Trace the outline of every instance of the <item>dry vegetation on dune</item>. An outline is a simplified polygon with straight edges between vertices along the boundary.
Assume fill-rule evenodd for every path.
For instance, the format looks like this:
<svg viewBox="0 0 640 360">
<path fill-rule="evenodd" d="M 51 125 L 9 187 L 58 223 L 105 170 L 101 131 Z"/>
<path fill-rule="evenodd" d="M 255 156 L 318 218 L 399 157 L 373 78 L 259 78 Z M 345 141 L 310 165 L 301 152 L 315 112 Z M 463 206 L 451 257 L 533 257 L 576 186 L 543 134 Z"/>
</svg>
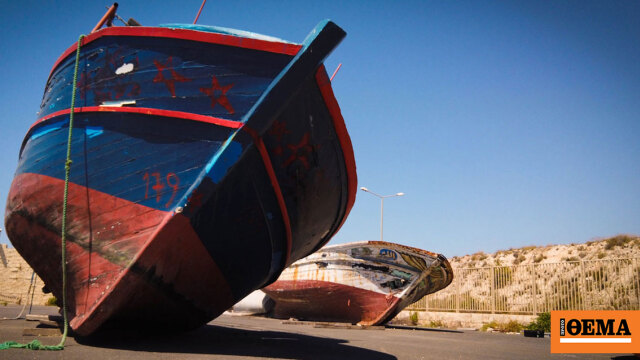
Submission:
<svg viewBox="0 0 640 360">
<path fill-rule="evenodd" d="M 535 246 L 528 246 L 516 249 L 500 250 L 492 254 L 488 254 L 481 251 L 470 255 L 460 256 L 455 256 L 449 259 L 453 268 L 473 268 L 497 266 L 505 266 L 544 263 L 554 263 L 570 261 L 631 258 L 640 256 L 640 236 L 635 235 L 621 234 L 613 237 L 588 241 L 582 244 Z"/>
</svg>

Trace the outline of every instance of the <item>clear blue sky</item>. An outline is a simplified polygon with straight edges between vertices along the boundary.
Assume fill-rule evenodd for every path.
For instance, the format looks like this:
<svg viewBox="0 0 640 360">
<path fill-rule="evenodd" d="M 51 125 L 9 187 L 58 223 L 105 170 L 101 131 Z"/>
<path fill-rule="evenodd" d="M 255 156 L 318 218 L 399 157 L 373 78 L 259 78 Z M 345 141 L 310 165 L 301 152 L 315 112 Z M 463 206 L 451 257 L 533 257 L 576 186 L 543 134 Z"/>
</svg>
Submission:
<svg viewBox="0 0 640 360">
<path fill-rule="evenodd" d="M 325 63 L 329 72 L 344 63 L 332 84 L 353 142 L 360 184 L 380 194 L 407 193 L 385 201 L 384 239 L 453 256 L 522 246 L 580 242 L 621 233 L 640 233 L 640 1 L 332 1 L 208 1 L 198 23 L 242 29 L 300 42 L 321 19 L 330 18 L 347 31 L 347 38 Z M 0 121 L 0 214 L 4 219 L 4 207 L 23 135 L 35 120 L 47 76 L 56 58 L 83 33 L 88 33 L 111 3 L 104 1 L 25 1 L 4 2 L 2 9 L 0 107 L 4 111 Z M 192 22 L 202 1 L 121 1 L 118 13 L 124 18 L 134 17 L 144 25 Z M 380 200 L 359 190 L 351 215 L 331 244 L 379 239 Z M 2 231 L 0 243 L 9 243 Z"/>
</svg>

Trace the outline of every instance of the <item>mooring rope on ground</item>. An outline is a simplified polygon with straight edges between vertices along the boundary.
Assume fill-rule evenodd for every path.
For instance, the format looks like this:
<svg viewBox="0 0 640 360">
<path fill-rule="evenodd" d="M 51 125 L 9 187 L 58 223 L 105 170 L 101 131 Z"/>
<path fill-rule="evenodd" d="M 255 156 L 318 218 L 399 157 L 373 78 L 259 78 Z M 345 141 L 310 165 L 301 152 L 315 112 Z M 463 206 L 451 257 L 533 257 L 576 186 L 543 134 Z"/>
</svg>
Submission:
<svg viewBox="0 0 640 360">
<path fill-rule="evenodd" d="M 70 105 L 68 140 L 65 167 L 65 178 L 64 191 L 61 236 L 61 258 L 62 280 L 62 307 L 64 323 L 64 327 L 62 337 L 59 344 L 51 346 L 42 344 L 36 339 L 29 343 L 25 344 L 18 343 L 14 341 L 10 341 L 0 344 L 0 349 L 19 348 L 25 348 L 33 350 L 63 350 L 68 333 L 68 323 L 66 297 L 66 221 L 67 213 L 68 193 L 69 177 L 71 162 L 71 148 L 74 112 L 77 84 L 77 76 L 79 64 L 80 50 L 85 35 L 80 35 L 78 40 L 75 60 L 75 64 L 72 88 L 71 107 Z"/>
</svg>

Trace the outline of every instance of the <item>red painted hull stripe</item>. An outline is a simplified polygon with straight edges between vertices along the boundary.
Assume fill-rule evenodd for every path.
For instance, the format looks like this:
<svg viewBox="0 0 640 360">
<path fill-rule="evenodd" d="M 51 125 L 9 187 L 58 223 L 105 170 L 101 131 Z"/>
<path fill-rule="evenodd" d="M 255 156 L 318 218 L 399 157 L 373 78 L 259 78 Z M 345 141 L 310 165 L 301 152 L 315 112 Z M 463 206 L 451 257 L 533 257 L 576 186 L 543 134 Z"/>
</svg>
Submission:
<svg viewBox="0 0 640 360">
<path fill-rule="evenodd" d="M 295 56 L 302 47 L 300 44 L 294 44 L 268 41 L 264 40 L 239 37 L 229 35 L 192 30 L 184 29 L 177 29 L 153 27 L 131 27 L 119 26 L 117 27 L 110 27 L 102 29 L 85 37 L 82 42 L 83 46 L 103 36 L 120 36 L 151 37 L 166 38 L 186 40 L 223 45 Z M 52 68 L 50 75 L 65 58 L 76 51 L 77 43 L 67 49 L 58 59 Z"/>
<path fill-rule="evenodd" d="M 91 112 L 106 112 L 129 113 L 151 115 L 178 118 L 186 120 L 203 122 L 230 128 L 237 129 L 242 127 L 243 123 L 241 122 L 229 120 L 208 116 L 184 112 L 177 111 L 148 108 L 118 107 L 94 106 L 90 106 L 88 107 L 79 107 L 74 109 L 74 113 Z M 70 113 L 70 109 L 66 109 L 48 115 L 36 121 L 31 127 L 32 128 L 36 125 L 58 116 L 65 115 Z"/>
<path fill-rule="evenodd" d="M 245 127 L 244 130 L 251 135 L 263 161 L 266 170 L 275 193 L 284 223 L 286 234 L 286 238 L 287 242 L 286 247 L 286 253 L 285 266 L 288 266 L 292 250 L 292 233 L 290 221 L 285 201 L 275 173 L 267 150 L 261 137 L 259 137 L 255 130 Z"/>
<path fill-rule="evenodd" d="M 317 69 L 315 77 L 323 98 L 333 120 L 334 127 L 343 152 L 344 159 L 347 172 L 348 184 L 348 195 L 346 212 L 336 232 L 341 228 L 348 216 L 354 204 L 357 190 L 357 177 L 355 159 L 352 145 L 341 111 L 334 94 L 331 86 L 331 82 L 323 64 Z"/>
</svg>

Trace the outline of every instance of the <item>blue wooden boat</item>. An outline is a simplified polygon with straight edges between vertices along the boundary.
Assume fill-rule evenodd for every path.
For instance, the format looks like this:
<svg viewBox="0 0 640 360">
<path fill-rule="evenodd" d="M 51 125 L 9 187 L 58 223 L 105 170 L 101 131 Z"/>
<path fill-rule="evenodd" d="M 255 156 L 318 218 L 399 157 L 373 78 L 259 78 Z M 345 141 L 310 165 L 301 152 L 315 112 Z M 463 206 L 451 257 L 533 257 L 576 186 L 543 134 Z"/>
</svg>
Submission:
<svg viewBox="0 0 640 360">
<path fill-rule="evenodd" d="M 355 201 L 356 176 L 352 145 L 322 62 L 346 34 L 331 21 L 323 21 L 300 44 L 240 31 L 199 25 L 131 26 L 103 28 L 83 38 L 80 45 L 76 102 L 71 149 L 72 160 L 67 211 L 67 299 L 72 328 L 78 335 L 89 335 L 108 322 L 131 326 L 148 325 L 190 329 L 210 321 L 248 294 L 276 280 L 285 267 L 322 247 L 340 228 Z M 38 119 L 28 131 L 20 149 L 19 162 L 6 204 L 5 228 L 12 243 L 57 297 L 62 298 L 61 251 L 61 218 L 63 202 L 64 172 L 76 50 L 76 44 L 65 51 L 56 62 L 47 81 Z"/>
</svg>

